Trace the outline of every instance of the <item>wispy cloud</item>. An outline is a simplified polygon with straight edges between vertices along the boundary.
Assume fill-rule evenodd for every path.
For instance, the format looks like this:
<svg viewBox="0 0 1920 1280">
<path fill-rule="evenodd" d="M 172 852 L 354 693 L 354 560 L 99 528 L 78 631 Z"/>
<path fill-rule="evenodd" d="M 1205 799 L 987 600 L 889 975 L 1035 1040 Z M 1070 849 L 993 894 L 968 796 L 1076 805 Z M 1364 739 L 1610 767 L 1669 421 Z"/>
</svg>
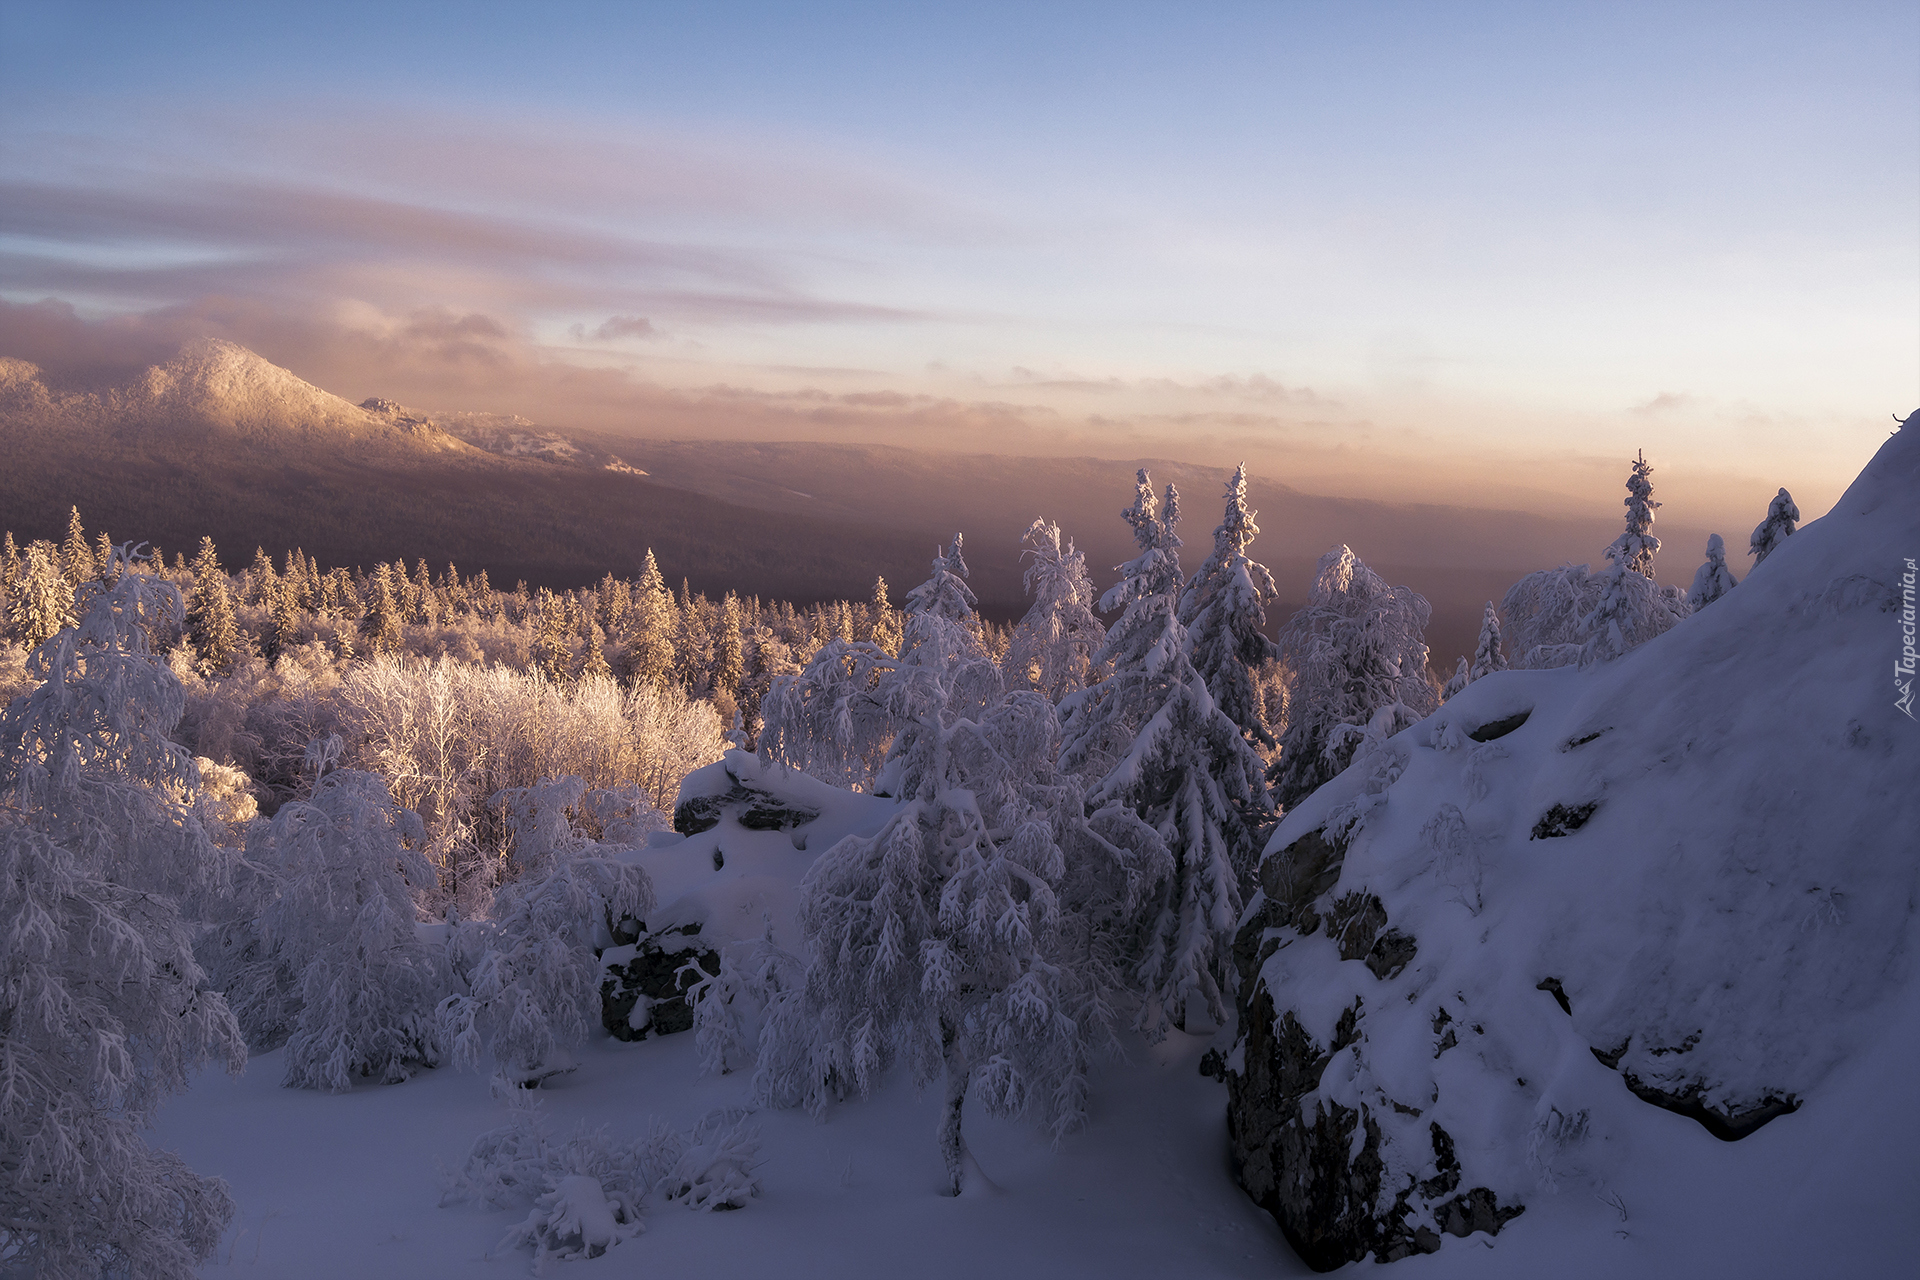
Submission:
<svg viewBox="0 0 1920 1280">
<path fill-rule="evenodd" d="M 604 342 L 627 338 L 640 338 L 648 340 L 658 340 L 667 336 L 647 318 L 631 316 L 613 316 L 589 332 L 583 324 L 575 324 L 568 332 L 578 341 L 585 341 L 590 337 L 595 340 Z"/>
<path fill-rule="evenodd" d="M 1663 391 L 1646 401 L 1632 407 L 1631 412 L 1637 415 L 1650 416 L 1692 408 L 1697 404 L 1696 397 L 1683 393 L 1667 392 Z"/>
<path fill-rule="evenodd" d="M 13 287 L 169 306 L 212 295 L 276 298 L 303 305 L 352 298 L 399 310 L 441 305 L 512 309 L 521 318 L 572 311 L 640 311 L 706 324 L 912 321 L 919 312 L 818 294 L 769 252 L 644 238 L 575 225 L 557 218 L 507 217 L 325 189 L 227 180 L 120 188 L 17 181 L 0 182 L 0 271 Z M 599 337 L 648 336 L 610 321 Z"/>
</svg>

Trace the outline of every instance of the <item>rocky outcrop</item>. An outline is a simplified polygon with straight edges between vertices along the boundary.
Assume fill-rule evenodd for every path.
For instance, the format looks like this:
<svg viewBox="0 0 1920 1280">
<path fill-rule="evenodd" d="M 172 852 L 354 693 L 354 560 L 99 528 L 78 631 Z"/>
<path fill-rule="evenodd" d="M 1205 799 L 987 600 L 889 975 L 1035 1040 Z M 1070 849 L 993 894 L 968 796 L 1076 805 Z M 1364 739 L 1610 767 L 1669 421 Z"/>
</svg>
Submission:
<svg viewBox="0 0 1920 1280">
<path fill-rule="evenodd" d="M 1416 938 L 1390 925 L 1382 900 L 1367 892 L 1334 893 L 1346 852 L 1343 841 L 1318 828 L 1301 836 L 1262 862 L 1261 889 L 1236 938 L 1234 956 L 1242 981 L 1241 1033 L 1230 1057 L 1210 1059 L 1205 1068 L 1227 1083 L 1229 1135 L 1237 1176 L 1251 1197 L 1272 1214 L 1301 1258 L 1321 1272 L 1372 1256 L 1384 1262 L 1439 1249 L 1442 1234 L 1494 1233 L 1523 1210 L 1483 1186 L 1465 1187 L 1453 1135 L 1423 1112 L 1427 1099 L 1400 1100 L 1382 1091 L 1327 1089 L 1329 1075 L 1351 1083 L 1366 1054 L 1363 1031 L 1369 992 L 1355 993 L 1323 1037 L 1309 1031 L 1296 1010 L 1279 1008 L 1260 971 L 1281 951 L 1309 937 L 1331 942 L 1336 961 L 1360 961 L 1377 984 L 1396 979 L 1419 952 Z M 1436 1056 L 1459 1044 L 1452 1017 L 1443 1010 L 1435 1020 Z M 1404 1135 L 1410 1122 L 1423 1122 L 1424 1150 L 1410 1155 Z"/>
<path fill-rule="evenodd" d="M 617 1039 L 630 1042 L 692 1029 L 694 1012 L 687 999 L 690 988 L 720 972 L 720 955 L 699 939 L 701 924 L 691 922 L 663 928 L 657 933 L 642 932 L 630 942 L 605 949 L 600 956 L 606 971 L 601 988 L 603 1026 Z"/>
<path fill-rule="evenodd" d="M 1245 1189 L 1271 1212 L 1305 1260 L 1320 1269 L 1448 1246 L 1448 1234 L 1493 1233 L 1542 1196 L 1562 1195 L 1559 1212 L 1623 1202 L 1663 1158 L 1693 1160 L 1700 1144 L 1659 1111 L 1682 1115 L 1729 1142 L 1768 1126 L 1831 1124 L 1854 1085 L 1843 1065 L 1904 1052 L 1886 1038 L 1888 1001 L 1908 998 L 1920 887 L 1912 833 L 1920 828 L 1920 738 L 1886 669 L 1909 623 L 1910 549 L 1920 544 L 1920 414 L 1912 416 L 1827 515 L 1803 528 L 1728 594 L 1621 656 L 1583 666 L 1497 672 L 1469 684 L 1424 721 L 1358 751 L 1352 766 L 1291 808 L 1274 831 L 1233 948 L 1240 1015 L 1234 1044 L 1206 1064 L 1227 1085 L 1232 1153 Z M 1757 1162 L 1810 1137 L 1804 1129 L 1754 1153 Z"/>
<path fill-rule="evenodd" d="M 730 762 L 723 762 L 721 770 L 711 766 L 690 777 L 683 785 L 674 811 L 673 828 L 683 835 L 692 835 L 717 827 L 724 817 L 751 831 L 789 831 L 816 821 L 821 811 L 791 797 L 777 794 L 746 769 L 725 768 Z"/>
</svg>

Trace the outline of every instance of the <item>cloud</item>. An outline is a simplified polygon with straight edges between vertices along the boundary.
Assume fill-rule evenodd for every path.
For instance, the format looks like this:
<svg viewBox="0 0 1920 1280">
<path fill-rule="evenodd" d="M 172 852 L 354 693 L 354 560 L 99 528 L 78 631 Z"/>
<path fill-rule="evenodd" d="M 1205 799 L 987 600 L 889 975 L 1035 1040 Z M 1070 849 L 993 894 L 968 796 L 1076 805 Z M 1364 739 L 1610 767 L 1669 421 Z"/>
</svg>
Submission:
<svg viewBox="0 0 1920 1280">
<path fill-rule="evenodd" d="M 1651 416 L 1693 407 L 1698 403 L 1696 397 L 1685 393 L 1675 393 L 1663 391 L 1647 401 L 1631 408 L 1630 412 L 1644 416 Z"/>
<path fill-rule="evenodd" d="M 639 338 L 647 340 L 658 340 L 667 336 L 648 319 L 643 317 L 613 316 L 589 333 L 583 324 L 575 324 L 568 332 L 578 340 L 585 341 L 589 336 L 596 341 L 612 341 L 624 338 Z"/>
<path fill-rule="evenodd" d="M 0 230 L 13 244 L 0 252 L 0 271 L 13 291 L 44 291 L 124 305 L 187 305 L 209 296 L 269 298 L 311 306 L 355 299 L 400 312 L 427 306 L 504 310 L 522 322 L 539 315 L 613 311 L 616 330 L 639 310 L 693 324 L 909 323 L 924 316 L 909 309 L 822 295 L 770 251 L 646 237 L 588 226 L 554 215 L 508 216 L 337 190 L 255 181 L 180 181 L 118 186 L 0 181 Z"/>
</svg>

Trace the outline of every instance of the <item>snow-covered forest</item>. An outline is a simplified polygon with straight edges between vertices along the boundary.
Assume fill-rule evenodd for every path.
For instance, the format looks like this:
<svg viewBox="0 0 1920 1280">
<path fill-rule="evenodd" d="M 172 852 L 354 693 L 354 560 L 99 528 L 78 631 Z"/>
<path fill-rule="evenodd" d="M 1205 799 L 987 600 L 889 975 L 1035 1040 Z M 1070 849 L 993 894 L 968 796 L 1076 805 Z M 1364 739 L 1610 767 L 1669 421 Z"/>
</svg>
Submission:
<svg viewBox="0 0 1920 1280">
<path fill-rule="evenodd" d="M 327 1205 L 250 1201 L 295 1163 L 350 1180 L 356 1142 L 386 1142 L 383 1166 L 432 1210 L 394 1233 L 396 1269 L 451 1274 L 608 1256 L 651 1271 L 650 1229 L 680 1209 L 746 1211 L 658 1237 L 672 1257 L 765 1258 L 840 1171 L 984 1204 L 1056 1168 L 1108 1206 L 1129 1204 L 1130 1160 L 1240 1180 L 1232 1247 L 1194 1244 L 1186 1274 L 1269 1274 L 1293 1252 L 1313 1267 L 1488 1252 L 1540 1272 L 1556 1243 L 1666 1230 L 1636 1169 L 1725 1170 L 1693 1140 L 1778 1133 L 1881 1046 L 1873 1027 L 1912 986 L 1866 952 L 1910 968 L 1911 870 L 1917 740 L 1887 705 L 1869 713 L 1829 662 L 1814 693 L 1784 689 L 1821 653 L 1897 656 L 1898 555 L 1915 554 L 1916 424 L 1912 418 L 1830 516 L 1805 528 L 1783 487 L 1732 566 L 1724 543 L 1662 549 L 1647 458 L 1625 463 L 1622 533 L 1589 564 L 1542 567 L 1490 602 L 1474 654 L 1436 672 L 1423 636 L 1430 606 L 1340 545 L 1324 554 L 1298 613 L 1280 619 L 1242 469 L 1221 493 L 1181 494 L 1147 474 L 1113 502 L 1137 553 L 1122 566 L 1088 565 L 1068 531 L 1037 517 L 1023 543 L 1031 610 L 1010 628 L 978 618 L 961 534 L 932 553 L 926 580 L 811 606 L 675 589 L 649 552 L 642 576 L 561 592 L 397 560 L 369 571 L 213 546 L 168 557 L 73 517 L 66 540 L 0 545 L 0 1271 L 36 1275 L 343 1274 L 368 1265 Z M 1811 805 L 1743 818 L 1769 750 L 1798 752 L 1809 787 L 1882 805 L 1829 854 L 1779 843 L 1820 838 Z M 1102 1274 L 1143 1274 L 1140 1254 L 1094 1240 L 1034 1247 Z M 949 1274 L 889 1257 L 905 1241 L 853 1251 L 837 1274 Z M 1008 1211 L 1009 1239 L 1032 1242 L 1071 1202 Z M 1655 555 L 1703 559 L 1689 593 L 1654 582 Z M 1112 1136 L 1127 1113 L 1176 1129 L 1163 1148 Z M 231 1172 L 173 1154 L 226 1130 Z M 1764 989 L 1747 1005 L 1701 986 L 1745 972 Z M 1734 668 L 1779 684 L 1726 686 L 1739 709 L 1706 702 Z M 1688 924 L 1687 903 L 1709 900 L 1733 923 Z M 1577 872 L 1527 860 L 1584 846 Z M 1847 1021 L 1816 1050 L 1821 1008 Z M 920 1204 L 904 1222 L 949 1239 Z"/>
</svg>

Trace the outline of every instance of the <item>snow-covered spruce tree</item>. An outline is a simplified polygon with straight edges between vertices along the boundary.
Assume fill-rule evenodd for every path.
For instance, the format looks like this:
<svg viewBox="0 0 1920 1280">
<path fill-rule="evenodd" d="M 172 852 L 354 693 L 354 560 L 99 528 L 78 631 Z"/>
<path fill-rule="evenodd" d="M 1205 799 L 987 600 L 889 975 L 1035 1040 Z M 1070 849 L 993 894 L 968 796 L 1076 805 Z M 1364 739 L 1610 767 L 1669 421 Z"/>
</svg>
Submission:
<svg viewBox="0 0 1920 1280">
<path fill-rule="evenodd" d="M 1457 659 L 1456 668 L 1440 691 L 1439 697 L 1441 702 L 1446 702 L 1465 689 L 1472 679 L 1471 672 L 1466 658 L 1462 656 Z"/>
<path fill-rule="evenodd" d="M 742 623 L 739 599 L 729 590 L 723 597 L 718 628 L 715 639 L 712 687 L 716 695 L 723 695 L 730 706 L 737 705 L 744 676 L 744 654 L 741 635 Z"/>
<path fill-rule="evenodd" d="M 572 645 L 561 600 L 543 585 L 534 595 L 535 635 L 530 654 L 534 668 L 552 684 L 567 684 L 574 674 Z"/>
<path fill-rule="evenodd" d="M 1094 591 L 1086 571 L 1084 555 L 1075 550 L 1070 539 L 1062 546 L 1062 530 L 1051 522 L 1037 518 L 1024 535 L 1029 561 L 1024 574 L 1024 587 L 1034 602 L 1013 633 L 1003 666 L 1009 683 L 1037 689 L 1055 702 L 1087 686 L 1096 677 L 1091 657 L 1105 641 L 1106 630 L 1093 611 Z"/>
<path fill-rule="evenodd" d="M 1133 528 L 1140 555 L 1121 567 L 1122 580 L 1104 596 L 1103 609 L 1125 609 L 1094 660 L 1110 665 L 1109 677 L 1063 702 L 1062 769 L 1095 780 L 1086 793 L 1090 825 L 1115 832 L 1127 816 L 1151 831 L 1159 847 L 1141 859 L 1157 868 L 1157 877 L 1144 891 L 1134 980 L 1145 998 L 1136 1023 L 1154 1039 L 1199 1013 L 1222 1023 L 1231 938 L 1258 855 L 1258 823 L 1271 814 L 1260 760 L 1234 722 L 1222 713 L 1189 658 L 1187 636 L 1177 616 L 1180 573 L 1177 493 L 1168 484 L 1164 506 L 1157 505 L 1147 471 L 1139 470 L 1134 505 L 1122 514 Z"/>
<path fill-rule="evenodd" d="M 1706 548 L 1706 561 L 1697 569 L 1687 600 L 1689 608 L 1695 612 L 1714 602 L 1738 584 L 1726 562 L 1724 542 L 1720 534 L 1710 534 Z"/>
<path fill-rule="evenodd" d="M 1052 703 L 1030 689 L 1007 693 L 981 719 L 944 717 L 936 694 L 938 665 L 911 666 L 922 701 L 917 736 L 923 753 L 898 810 L 874 837 L 848 837 L 819 858 L 803 884 L 800 920 L 812 956 L 802 989 L 776 997 L 763 1028 L 757 1084 L 770 1101 L 823 1109 L 834 1094 L 855 1087 L 864 1094 L 896 1063 L 905 1063 L 917 1082 L 944 1082 L 938 1139 L 951 1193 L 962 1191 L 970 1163 L 962 1134 L 962 1109 L 970 1090 L 992 1114 L 1037 1116 L 1058 1136 L 1084 1119 L 1088 1057 L 1111 1037 L 1118 978 L 1109 934 L 1127 906 L 1126 854 L 1089 834 L 1081 821 L 1078 783 L 1054 769 L 1059 727 Z"/>
<path fill-rule="evenodd" d="M 871 622 L 870 642 L 890 655 L 897 655 L 902 641 L 900 616 L 888 599 L 888 586 L 883 576 L 877 575 L 870 604 Z"/>
<path fill-rule="evenodd" d="M 1188 630 L 1193 662 L 1220 708 L 1251 742 L 1272 749 L 1278 742 L 1265 721 L 1255 673 L 1278 654 L 1277 645 L 1264 634 L 1267 607 L 1278 595 L 1270 572 L 1245 553 L 1259 531 L 1246 504 L 1246 467 L 1242 463 L 1227 483 L 1224 517 L 1214 533 L 1214 549 L 1181 594 L 1179 617 Z"/>
<path fill-rule="evenodd" d="M 231 670 L 237 654 L 238 633 L 226 575 L 221 568 L 213 540 L 204 536 L 191 566 L 193 582 L 186 609 L 186 632 L 194 651 L 196 669 L 205 676 L 225 674 Z"/>
<path fill-rule="evenodd" d="M 597 621 L 588 621 L 580 672 L 580 680 L 583 684 L 597 680 L 613 681 L 612 668 L 605 655 L 605 636 Z"/>
<path fill-rule="evenodd" d="M 28 545 L 6 601 L 6 632 L 13 639 L 31 651 L 59 632 L 75 625 L 75 592 L 61 571 L 51 543 L 35 542 Z"/>
<path fill-rule="evenodd" d="M 1607 559 L 1649 579 L 1654 575 L 1654 558 L 1661 546 L 1660 540 L 1651 534 L 1655 510 L 1663 504 L 1652 501 L 1651 466 L 1640 451 L 1630 466 L 1630 474 L 1626 486 L 1629 495 L 1622 503 L 1628 508 L 1625 532 L 1606 551 Z"/>
<path fill-rule="evenodd" d="M 419 940 L 415 925 L 436 887 L 435 869 L 421 851 L 426 833 L 417 816 L 395 803 L 381 778 L 359 770 L 335 769 L 318 778 L 309 799 L 283 804 L 271 822 L 255 826 L 247 856 L 276 880 L 280 891 L 260 917 L 261 956 L 233 996 L 259 1022 L 249 1029 L 259 1041 L 272 1038 L 275 1018 L 287 1028 L 285 1085 L 345 1093 L 359 1079 L 395 1084 L 440 1061 L 442 1051 L 433 1009 L 451 984 L 443 956 Z M 271 989 L 281 989 L 286 1004 L 276 1012 Z"/>
<path fill-rule="evenodd" d="M 71 586 L 76 589 L 97 577 L 99 568 L 87 540 L 77 507 L 71 507 L 66 537 L 61 545 L 60 556 L 61 569 Z"/>
<path fill-rule="evenodd" d="M 1687 612 L 1686 601 L 1676 591 L 1666 592 L 1653 583 L 1653 558 L 1661 543 L 1650 534 L 1654 509 L 1662 504 L 1651 501 L 1651 467 L 1640 453 L 1631 465 L 1626 503 L 1628 514 L 1625 531 L 1604 552 L 1610 565 L 1592 580 L 1598 589 L 1591 608 L 1579 623 L 1583 640 L 1580 660 L 1583 665 L 1610 659 L 1668 629 Z"/>
<path fill-rule="evenodd" d="M 929 579 L 907 594 L 901 658 L 880 680 L 877 692 L 893 723 L 894 736 L 874 785 L 876 794 L 904 797 L 918 792 L 928 771 L 936 767 L 935 756 L 945 728 L 960 718 L 978 722 L 1005 692 L 1001 670 L 983 646 L 960 533 L 947 548 L 934 555 Z"/>
<path fill-rule="evenodd" d="M 1765 517 L 1751 534 L 1749 554 L 1754 557 L 1756 566 L 1763 561 L 1793 532 L 1800 518 L 1800 514 L 1787 489 L 1783 487 L 1771 502 Z"/>
<path fill-rule="evenodd" d="M 370 595 L 358 629 L 373 653 L 391 653 L 399 650 L 404 634 L 400 607 L 396 599 L 389 569 L 385 564 L 377 565 L 369 583 Z"/>
<path fill-rule="evenodd" d="M 529 1087 L 574 1065 L 570 1051 L 600 1028 L 600 967 L 595 946 L 613 922 L 642 919 L 655 903 L 651 882 L 643 869 L 613 859 L 601 845 L 576 832 L 567 815 L 586 800 L 585 782 L 570 775 L 501 794 L 495 799 L 508 810 L 514 833 L 513 859 L 523 870 L 496 892 L 489 919 L 461 922 L 450 944 L 456 967 L 463 971 L 471 994 L 450 996 L 440 1005 L 439 1018 L 457 1066 L 476 1070 L 491 1062 L 498 1082 Z"/>
<path fill-rule="evenodd" d="M 1500 616 L 1493 602 L 1487 600 L 1483 616 L 1483 621 L 1472 660 L 1469 667 L 1469 681 L 1476 680 L 1493 672 L 1507 669 L 1508 661 L 1503 649 Z"/>
<path fill-rule="evenodd" d="M 266 587 L 266 623 L 260 639 L 261 655 L 270 664 L 297 643 L 301 620 L 295 585 L 282 579 Z"/>
<path fill-rule="evenodd" d="M 278 586 L 279 576 L 274 569 L 272 561 L 262 546 L 257 545 L 255 557 L 241 578 L 241 598 L 244 603 L 250 605 L 264 605 L 270 603 L 271 593 Z"/>
<path fill-rule="evenodd" d="M 95 579 L 110 586 L 117 561 L 116 547 L 105 530 L 97 534 L 93 554 L 93 561 L 95 568 Z"/>
<path fill-rule="evenodd" d="M 1391 587 L 1342 544 L 1320 558 L 1307 604 L 1287 623 L 1280 645 L 1292 675 L 1291 715 L 1275 777 L 1275 801 L 1283 808 L 1293 806 L 1346 767 L 1363 741 L 1388 737 L 1434 711 L 1438 700 L 1425 672 L 1429 652 L 1422 636 L 1432 611 L 1426 599 L 1405 587 Z"/>
<path fill-rule="evenodd" d="M 198 780 L 190 757 L 167 739 L 185 704 L 177 677 L 147 649 L 147 626 L 178 619 L 179 592 L 122 564 L 110 590 L 94 592 L 77 627 L 47 638 L 29 660 L 39 686 L 0 715 L 0 1268 L 18 1275 L 192 1277 L 219 1239 L 234 1209 L 223 1182 L 195 1175 L 176 1155 L 150 1149 L 139 1134 L 167 1095 L 185 1090 L 191 1072 L 211 1059 L 237 1072 L 245 1062 L 244 1043 L 223 998 L 209 989 L 191 948 L 195 927 L 182 910 L 222 887 L 228 856 L 208 839 L 191 808 Z"/>
</svg>

